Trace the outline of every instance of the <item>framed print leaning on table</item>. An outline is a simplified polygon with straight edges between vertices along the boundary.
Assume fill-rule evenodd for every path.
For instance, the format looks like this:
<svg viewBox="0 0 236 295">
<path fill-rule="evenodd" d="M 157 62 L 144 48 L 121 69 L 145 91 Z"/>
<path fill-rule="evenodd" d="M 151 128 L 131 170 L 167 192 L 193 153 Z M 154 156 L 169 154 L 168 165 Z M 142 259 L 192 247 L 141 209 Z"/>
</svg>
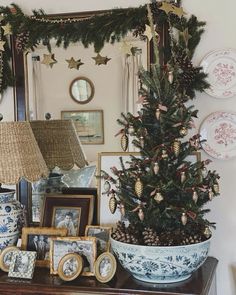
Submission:
<svg viewBox="0 0 236 295">
<path fill-rule="evenodd" d="M 113 215 L 109 209 L 109 196 L 105 193 L 107 184 L 106 180 L 100 177 L 102 171 L 106 172 L 114 178 L 117 177 L 111 173 L 111 167 L 115 167 L 119 170 L 121 167 L 120 158 L 122 157 L 124 165 L 131 160 L 131 156 L 136 156 L 134 157 L 140 158 L 141 156 L 139 152 L 103 152 L 98 154 L 98 168 L 97 172 L 98 178 L 98 223 L 102 226 L 114 226 L 118 220 L 121 220 L 121 215 L 120 210 L 116 210 L 116 211 Z M 115 191 L 115 185 L 112 184 L 109 190 L 114 189 Z"/>
</svg>

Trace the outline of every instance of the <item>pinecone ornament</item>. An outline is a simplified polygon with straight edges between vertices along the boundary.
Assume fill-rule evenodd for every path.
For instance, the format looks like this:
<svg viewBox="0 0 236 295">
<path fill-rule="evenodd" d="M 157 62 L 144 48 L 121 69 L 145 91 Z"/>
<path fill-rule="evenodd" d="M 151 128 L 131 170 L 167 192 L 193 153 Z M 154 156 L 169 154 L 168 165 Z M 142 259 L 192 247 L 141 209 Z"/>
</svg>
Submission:
<svg viewBox="0 0 236 295">
<path fill-rule="evenodd" d="M 159 165 L 156 161 L 153 166 L 153 171 L 155 175 L 157 175 L 159 171 Z"/>
<path fill-rule="evenodd" d="M 180 149 L 181 143 L 180 141 L 176 139 L 176 141 L 175 139 L 172 145 L 173 151 L 175 156 L 178 157 L 179 153 L 180 153 Z"/>
<path fill-rule="evenodd" d="M 116 210 L 117 206 L 117 201 L 113 194 L 112 195 L 109 200 L 109 208 L 111 213 L 114 214 Z"/>
<path fill-rule="evenodd" d="M 124 152 L 127 150 L 128 146 L 128 136 L 125 134 L 124 133 L 121 137 L 121 147 Z"/>
<path fill-rule="evenodd" d="M 143 184 L 140 179 L 141 178 L 138 178 L 135 183 L 135 192 L 138 197 L 142 197 L 141 196 L 143 192 Z"/>
<path fill-rule="evenodd" d="M 20 32 L 22 33 L 18 33 L 16 37 L 16 42 L 15 44 L 17 52 L 23 52 L 26 47 L 29 41 L 29 32 Z"/>
</svg>

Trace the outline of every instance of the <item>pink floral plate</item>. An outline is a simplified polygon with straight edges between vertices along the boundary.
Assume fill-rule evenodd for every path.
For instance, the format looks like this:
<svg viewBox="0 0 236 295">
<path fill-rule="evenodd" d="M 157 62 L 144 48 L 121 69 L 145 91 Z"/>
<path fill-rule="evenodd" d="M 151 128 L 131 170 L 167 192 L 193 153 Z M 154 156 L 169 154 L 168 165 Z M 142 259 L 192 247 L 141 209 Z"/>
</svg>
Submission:
<svg viewBox="0 0 236 295">
<path fill-rule="evenodd" d="M 218 159 L 229 159 L 236 156 L 236 113 L 228 112 L 216 112 L 209 115 L 203 122 L 200 128 L 200 134 L 202 140 L 207 140 L 202 144 L 203 150 L 211 156 Z"/>
<path fill-rule="evenodd" d="M 203 71 L 208 74 L 207 80 L 210 85 L 210 88 L 205 90 L 205 92 L 214 97 L 219 98 L 227 98 L 232 97 L 236 95 L 236 50 L 230 49 L 223 50 L 219 50 L 211 52 L 205 56 L 200 64 L 203 68 Z"/>
</svg>

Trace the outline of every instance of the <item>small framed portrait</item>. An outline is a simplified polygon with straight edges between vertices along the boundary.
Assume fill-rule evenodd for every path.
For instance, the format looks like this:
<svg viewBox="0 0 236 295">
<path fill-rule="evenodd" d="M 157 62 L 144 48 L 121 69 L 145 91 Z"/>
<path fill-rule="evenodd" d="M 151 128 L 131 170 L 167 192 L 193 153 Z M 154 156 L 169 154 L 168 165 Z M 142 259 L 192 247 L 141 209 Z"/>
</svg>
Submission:
<svg viewBox="0 0 236 295">
<path fill-rule="evenodd" d="M 61 279 L 65 281 L 71 281 L 77 278 L 81 273 L 83 269 L 83 260 L 81 256 L 75 253 L 68 253 L 70 254 L 66 254 L 60 261 L 58 267 L 58 274 Z"/>
<path fill-rule="evenodd" d="M 85 236 L 89 236 L 97 238 L 96 239 L 97 247 L 97 251 L 98 255 L 99 255 L 104 252 L 108 252 L 110 247 L 110 241 L 111 227 L 107 227 L 99 226 L 88 225 L 87 227 L 86 225 Z"/>
<path fill-rule="evenodd" d="M 94 276 L 94 265 L 97 253 L 96 250 L 96 238 L 92 237 L 65 237 L 59 238 L 51 238 L 50 255 L 50 274 L 58 274 L 58 269 L 60 260 L 68 253 L 75 253 L 81 256 L 83 260 L 83 265 L 82 276 Z"/>
<path fill-rule="evenodd" d="M 28 251 L 14 251 L 12 256 L 12 260 L 10 265 L 9 270 L 8 276 L 11 277 L 17 278 L 32 279 L 34 271 L 35 263 L 37 254 L 36 252 Z"/>
<path fill-rule="evenodd" d="M 4 272 L 8 272 L 9 270 L 10 264 L 12 260 L 12 256 L 15 251 L 19 251 L 20 249 L 18 247 L 14 246 L 10 246 L 3 249 L 3 250 L 0 255 L 0 267 Z"/>
<path fill-rule="evenodd" d="M 33 251 L 37 252 L 36 259 L 36 266 L 45 267 L 49 267 L 50 265 L 50 259 L 49 255 L 50 245 L 50 239 L 53 237 L 62 237 L 67 236 L 67 229 L 63 228 L 41 227 L 24 227 L 22 230 L 22 244 L 21 246 L 22 250 Z"/>
<path fill-rule="evenodd" d="M 98 257 L 95 263 L 95 276 L 97 280 L 103 283 L 105 283 L 111 280 L 113 277 L 116 271 L 117 265 L 114 255 L 109 252 L 104 252 Z"/>
<path fill-rule="evenodd" d="M 62 207 L 55 206 L 53 209 L 52 226 L 56 228 L 66 228 L 68 231 L 68 236 L 78 236 L 79 232 L 80 223 L 81 211 L 81 207 Z"/>
<path fill-rule="evenodd" d="M 94 195 L 76 194 L 78 195 L 60 194 L 56 195 L 50 194 L 46 194 L 44 200 L 43 212 L 41 222 L 41 227 L 48 227 L 53 226 L 57 228 L 66 228 L 68 231 L 68 236 L 84 236 L 86 225 L 92 223 L 94 210 Z"/>
</svg>

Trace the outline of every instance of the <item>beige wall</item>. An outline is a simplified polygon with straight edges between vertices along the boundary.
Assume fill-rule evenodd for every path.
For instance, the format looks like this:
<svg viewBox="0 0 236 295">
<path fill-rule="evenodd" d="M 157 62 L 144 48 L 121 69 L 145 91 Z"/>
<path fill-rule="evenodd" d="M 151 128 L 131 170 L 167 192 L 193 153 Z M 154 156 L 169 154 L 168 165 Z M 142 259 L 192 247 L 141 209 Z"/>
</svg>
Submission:
<svg viewBox="0 0 236 295">
<path fill-rule="evenodd" d="M 232 272 L 236 262 L 236 238 L 235 234 L 236 222 L 236 199 L 234 195 L 236 190 L 235 174 L 236 164 L 236 159 L 228 161 L 213 160 L 210 169 L 215 169 L 221 174 L 221 197 L 217 198 L 210 205 L 212 212 L 210 215 L 210 219 L 217 222 L 217 230 L 213 233 L 213 237 L 210 255 L 217 257 L 219 261 L 217 272 L 218 295 L 236 295 L 236 271 Z M 199 19 L 207 21 L 206 31 L 203 37 L 195 55 L 194 61 L 197 65 L 205 55 L 212 50 L 220 48 L 236 48 L 236 39 L 233 32 L 236 23 L 235 18 L 236 4 L 235 0 L 229 0 L 225 3 L 219 0 L 208 0 L 204 1 L 188 0 L 183 0 L 183 5 L 188 13 L 195 14 Z M 103 9 L 122 6 L 137 5 L 146 2 L 135 0 L 105 0 L 101 1 L 87 0 L 81 0 L 57 1 L 56 6 L 54 1 L 48 1 L 44 0 L 38 1 L 22 0 L 17 2 L 27 13 L 32 8 L 44 8 L 47 13 L 57 13 L 61 12 Z M 205 117 L 212 112 L 220 110 L 232 111 L 236 110 L 236 102 L 235 97 L 225 100 L 215 99 L 204 93 L 197 95 L 197 99 L 194 102 L 199 110 L 199 118 L 196 123 L 197 129 Z M 13 108 L 12 97 L 8 91 L 4 104 L 0 104 L 0 111 L 5 110 L 11 118 L 9 110 Z M 12 1 L 1 0 L 1 5 L 10 4 Z M 202 153 L 202 158 L 207 158 L 206 154 Z"/>
</svg>

